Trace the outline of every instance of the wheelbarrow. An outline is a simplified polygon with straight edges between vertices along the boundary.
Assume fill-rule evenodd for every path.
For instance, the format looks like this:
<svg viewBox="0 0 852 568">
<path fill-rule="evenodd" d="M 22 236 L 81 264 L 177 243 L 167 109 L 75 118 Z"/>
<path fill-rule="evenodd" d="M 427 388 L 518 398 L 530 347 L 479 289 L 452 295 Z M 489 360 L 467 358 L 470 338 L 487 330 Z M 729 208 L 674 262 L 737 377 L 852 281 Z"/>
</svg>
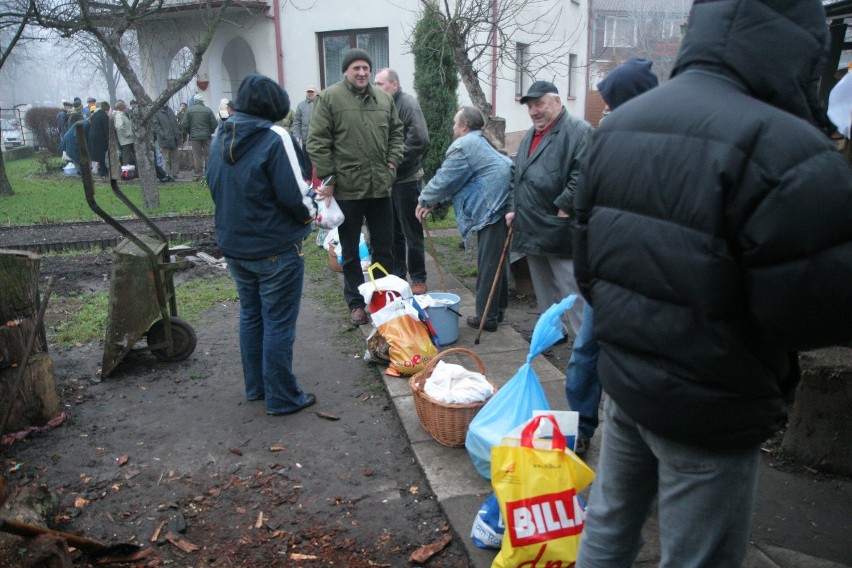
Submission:
<svg viewBox="0 0 852 568">
<path fill-rule="evenodd" d="M 124 237 L 114 249 L 112 272 L 102 366 L 102 377 L 107 377 L 142 338 L 146 338 L 147 347 L 134 349 L 138 351 L 149 350 L 159 360 L 169 362 L 181 361 L 189 357 L 196 349 L 197 339 L 193 326 L 178 317 L 173 273 L 185 264 L 171 261 L 167 236 L 118 187 L 119 167 L 113 128 L 110 128 L 109 161 L 110 165 L 110 184 L 112 191 L 151 231 L 152 235 L 137 235 L 107 213 L 96 203 L 90 156 L 83 125 L 78 123 L 75 127 L 81 155 L 80 166 L 87 203 L 94 212 Z"/>
</svg>

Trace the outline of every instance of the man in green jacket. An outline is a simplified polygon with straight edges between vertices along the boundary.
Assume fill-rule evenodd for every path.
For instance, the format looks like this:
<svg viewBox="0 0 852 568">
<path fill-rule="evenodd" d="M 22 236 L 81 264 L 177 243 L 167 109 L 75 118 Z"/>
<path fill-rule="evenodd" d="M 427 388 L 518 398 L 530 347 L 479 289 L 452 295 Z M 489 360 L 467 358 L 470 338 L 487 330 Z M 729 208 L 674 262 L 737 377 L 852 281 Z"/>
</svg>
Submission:
<svg viewBox="0 0 852 568">
<path fill-rule="evenodd" d="M 369 323 L 358 285 L 364 281 L 358 251 L 362 222 L 365 217 L 369 233 L 372 260 L 391 270 L 393 262 L 392 250 L 393 238 L 391 187 L 396 177 L 396 169 L 402 158 L 404 145 L 403 124 L 399 118 L 392 97 L 383 90 L 370 86 L 372 60 L 364 50 L 351 49 L 343 55 L 342 68 L 344 79 L 321 92 L 317 97 L 310 123 L 307 150 L 319 179 L 333 178 L 332 182 L 317 191 L 319 199 L 334 196 L 345 216 L 344 223 L 337 229 L 343 250 L 344 296 L 350 310 L 353 326 Z"/>
<path fill-rule="evenodd" d="M 193 181 L 199 181 L 204 176 L 204 166 L 209 152 L 212 135 L 218 125 L 216 117 L 211 109 L 205 106 L 204 94 L 198 93 L 194 98 L 195 103 L 186 111 L 181 120 L 181 128 L 188 136 L 192 150 L 194 166 L 194 174 Z"/>
</svg>

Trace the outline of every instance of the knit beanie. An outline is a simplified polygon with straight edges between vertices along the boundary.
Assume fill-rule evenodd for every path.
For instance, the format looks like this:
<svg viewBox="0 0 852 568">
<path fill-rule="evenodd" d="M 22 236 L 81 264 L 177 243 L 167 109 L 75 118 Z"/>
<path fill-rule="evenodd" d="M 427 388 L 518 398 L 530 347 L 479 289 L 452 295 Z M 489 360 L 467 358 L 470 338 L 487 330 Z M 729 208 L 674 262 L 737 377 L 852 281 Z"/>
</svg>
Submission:
<svg viewBox="0 0 852 568">
<path fill-rule="evenodd" d="M 267 119 L 273 122 L 277 122 L 288 115 L 290 108 L 289 97 L 285 90 L 270 78 L 259 74 L 250 74 L 244 78 L 238 90 L 236 98 L 233 102 L 232 107 L 236 111 Z"/>
<path fill-rule="evenodd" d="M 658 80 L 655 74 L 651 71 L 652 61 L 638 58 L 631 58 L 609 73 L 597 86 L 602 97 L 612 111 L 620 105 L 658 85 Z"/>
<path fill-rule="evenodd" d="M 354 61 L 362 60 L 367 62 L 372 71 L 373 63 L 368 53 L 362 49 L 353 48 L 344 53 L 342 63 L 341 71 L 345 72 Z"/>
</svg>

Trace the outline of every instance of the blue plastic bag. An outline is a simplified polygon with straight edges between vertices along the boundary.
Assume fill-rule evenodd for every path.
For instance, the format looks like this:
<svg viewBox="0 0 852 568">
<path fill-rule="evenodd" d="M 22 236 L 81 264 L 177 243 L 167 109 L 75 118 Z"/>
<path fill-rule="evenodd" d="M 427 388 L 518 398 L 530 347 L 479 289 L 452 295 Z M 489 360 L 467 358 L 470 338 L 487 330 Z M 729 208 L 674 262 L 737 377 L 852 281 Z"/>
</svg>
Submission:
<svg viewBox="0 0 852 568">
<path fill-rule="evenodd" d="M 498 501 L 495 493 L 492 492 L 480 508 L 474 521 L 471 532 L 471 537 L 474 543 L 478 548 L 487 549 L 501 549 L 505 527 L 502 518 Z"/>
<path fill-rule="evenodd" d="M 499 389 L 475 416 L 468 428 L 465 445 L 475 467 L 480 474 L 487 479 L 491 479 L 490 466 L 491 447 L 499 444 L 502 438 L 517 426 L 529 420 L 534 410 L 551 410 L 538 378 L 531 366 L 533 358 L 547 350 L 563 337 L 561 314 L 572 307 L 576 299 L 576 295 L 571 295 L 546 310 L 540 317 L 535 326 L 530 345 L 530 350 L 525 362 L 519 369 L 515 376 Z"/>
</svg>

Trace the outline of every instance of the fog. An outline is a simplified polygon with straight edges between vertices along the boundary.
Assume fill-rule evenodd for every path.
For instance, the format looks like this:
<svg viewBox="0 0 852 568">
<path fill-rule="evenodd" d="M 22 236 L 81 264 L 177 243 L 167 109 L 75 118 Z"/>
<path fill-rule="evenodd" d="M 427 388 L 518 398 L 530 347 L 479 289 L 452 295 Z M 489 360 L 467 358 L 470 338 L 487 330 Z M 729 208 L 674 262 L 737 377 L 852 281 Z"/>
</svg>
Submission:
<svg viewBox="0 0 852 568">
<path fill-rule="evenodd" d="M 30 104 L 36 106 L 50 106 L 61 107 L 62 100 L 70 100 L 78 95 L 84 102 L 89 95 L 100 101 L 107 98 L 108 94 L 103 77 L 93 69 L 87 68 L 84 63 L 75 56 L 76 46 L 69 40 L 47 40 L 20 44 L 14 48 L 11 56 L 0 71 L 0 107 L 7 109 L 20 104 Z M 128 101 L 132 96 L 125 82 L 120 80 L 117 96 Z"/>
</svg>

